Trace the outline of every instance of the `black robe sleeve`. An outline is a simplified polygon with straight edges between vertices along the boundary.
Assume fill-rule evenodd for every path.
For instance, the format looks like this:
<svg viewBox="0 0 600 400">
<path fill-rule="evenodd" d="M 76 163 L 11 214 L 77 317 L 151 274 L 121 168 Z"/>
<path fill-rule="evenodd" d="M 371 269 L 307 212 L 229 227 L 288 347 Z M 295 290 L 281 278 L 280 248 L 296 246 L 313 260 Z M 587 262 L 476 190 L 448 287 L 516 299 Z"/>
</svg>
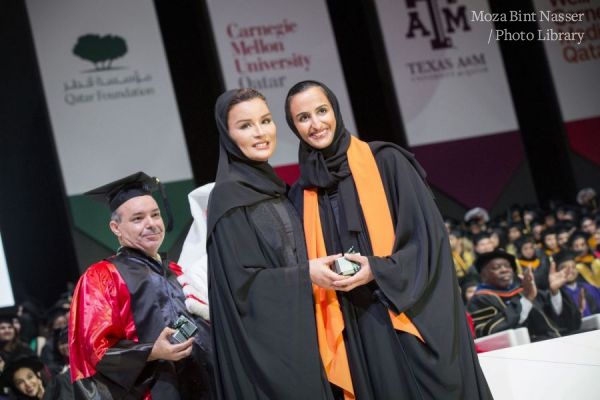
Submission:
<svg viewBox="0 0 600 400">
<path fill-rule="evenodd" d="M 434 288 L 446 290 L 448 299 L 456 289 L 456 279 L 448 240 L 442 219 L 431 193 L 424 181 L 410 162 L 394 148 L 386 147 L 375 154 L 395 226 L 395 240 L 393 253 L 388 257 L 369 257 L 369 261 L 375 280 L 384 293 L 399 311 L 404 312 L 418 306 L 431 297 L 430 291 Z"/>
<path fill-rule="evenodd" d="M 497 297 L 489 294 L 475 294 L 471 299 L 468 305 L 468 310 L 472 317 L 477 337 L 483 337 L 498 332 L 519 327 L 519 321 L 522 308 L 519 300 L 511 301 L 506 304 Z"/>
<path fill-rule="evenodd" d="M 218 397 L 226 399 L 315 399 L 326 398 L 316 337 L 311 285 L 307 262 L 296 265 L 281 265 L 282 258 L 259 233 L 246 208 L 237 208 L 230 211 L 218 221 L 208 241 L 209 273 L 209 294 L 215 358 L 215 368 Z"/>
<path fill-rule="evenodd" d="M 556 314 L 552 305 L 551 299 L 551 295 L 549 291 L 538 291 L 538 298 L 543 306 L 543 311 L 554 323 L 561 335 L 571 333 L 578 330 L 581 325 L 581 315 L 576 304 L 568 293 L 563 289 L 561 289 L 562 305 L 562 309 L 561 314 Z"/>
<path fill-rule="evenodd" d="M 152 382 L 152 379 L 159 362 L 148 362 L 147 360 L 152 350 L 153 343 L 138 343 L 128 340 L 121 340 L 108 349 L 96 366 L 97 370 L 96 379 L 101 381 L 109 387 L 114 394 L 137 393 L 142 396 L 149 388 Z"/>
<path fill-rule="evenodd" d="M 430 190 L 425 181 L 422 169 L 410 154 L 394 145 L 374 142 L 369 144 L 374 154 L 385 191 L 395 230 L 395 241 L 392 253 L 389 257 L 368 257 L 376 284 L 398 311 L 406 313 L 421 334 L 424 343 L 400 333 L 399 338 L 405 345 L 404 350 L 412 361 L 411 366 L 414 374 L 421 383 L 422 390 L 427 390 L 432 398 L 492 398 L 478 362 L 458 285 L 448 237 L 443 220 Z M 449 387 L 456 389 L 449 393 Z"/>
</svg>

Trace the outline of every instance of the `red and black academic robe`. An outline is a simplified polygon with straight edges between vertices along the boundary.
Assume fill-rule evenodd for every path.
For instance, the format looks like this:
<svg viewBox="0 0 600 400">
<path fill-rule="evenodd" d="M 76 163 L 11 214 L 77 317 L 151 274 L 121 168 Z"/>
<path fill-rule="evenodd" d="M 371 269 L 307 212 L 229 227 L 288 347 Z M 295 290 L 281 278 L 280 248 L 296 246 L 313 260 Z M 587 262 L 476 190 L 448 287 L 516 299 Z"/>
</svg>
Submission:
<svg viewBox="0 0 600 400">
<path fill-rule="evenodd" d="M 211 397 L 210 345 L 209 326 L 204 320 L 195 319 L 187 313 L 184 296 L 174 274 L 181 270 L 176 264 L 164 262 L 165 266 L 135 249 L 121 248 L 117 255 L 93 265 L 82 275 L 75 290 L 72 304 L 69 327 L 69 339 L 71 378 L 73 382 L 80 381 L 76 388 L 75 398 L 79 397 L 76 389 L 96 387 L 102 399 L 205 399 Z M 199 330 L 196 336 L 192 356 L 176 362 L 160 360 L 147 362 L 153 345 L 162 330 L 173 323 L 181 313 L 196 322 Z"/>
</svg>

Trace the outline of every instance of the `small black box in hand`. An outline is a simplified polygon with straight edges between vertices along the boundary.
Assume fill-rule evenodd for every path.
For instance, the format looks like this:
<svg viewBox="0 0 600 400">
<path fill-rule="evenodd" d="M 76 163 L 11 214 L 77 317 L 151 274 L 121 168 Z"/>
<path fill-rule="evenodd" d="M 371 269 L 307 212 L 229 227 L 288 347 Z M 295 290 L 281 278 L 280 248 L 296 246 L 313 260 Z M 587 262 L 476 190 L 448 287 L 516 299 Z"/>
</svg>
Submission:
<svg viewBox="0 0 600 400">
<path fill-rule="evenodd" d="M 194 335 L 195 335 L 198 330 L 197 326 L 189 319 L 183 315 L 180 315 L 173 325 L 172 328 L 177 331 L 171 336 L 174 341 L 178 343 L 182 343 Z"/>
</svg>

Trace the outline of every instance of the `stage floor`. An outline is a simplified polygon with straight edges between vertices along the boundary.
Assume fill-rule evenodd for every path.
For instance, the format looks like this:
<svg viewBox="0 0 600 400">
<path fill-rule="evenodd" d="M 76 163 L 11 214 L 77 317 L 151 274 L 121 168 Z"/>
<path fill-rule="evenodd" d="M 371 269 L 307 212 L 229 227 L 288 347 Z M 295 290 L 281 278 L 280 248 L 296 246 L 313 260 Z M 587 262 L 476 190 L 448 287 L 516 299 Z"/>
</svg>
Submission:
<svg viewBox="0 0 600 400">
<path fill-rule="evenodd" d="M 479 354 L 480 363 L 492 392 L 496 400 L 549 400 L 553 399 L 584 400 L 600 399 L 600 330 L 575 335 Z"/>
</svg>

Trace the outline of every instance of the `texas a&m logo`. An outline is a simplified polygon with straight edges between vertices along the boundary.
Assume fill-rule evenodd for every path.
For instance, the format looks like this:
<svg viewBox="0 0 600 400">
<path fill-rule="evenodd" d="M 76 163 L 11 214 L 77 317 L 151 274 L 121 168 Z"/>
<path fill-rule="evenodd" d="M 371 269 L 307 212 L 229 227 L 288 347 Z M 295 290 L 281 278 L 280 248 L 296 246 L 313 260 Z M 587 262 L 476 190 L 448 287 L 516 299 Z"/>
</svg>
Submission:
<svg viewBox="0 0 600 400">
<path fill-rule="evenodd" d="M 433 50 L 445 49 L 453 47 L 452 39 L 450 35 L 457 31 L 470 31 L 471 29 L 467 19 L 467 10 L 465 5 L 457 5 L 457 0 L 405 0 L 408 10 L 409 23 L 406 38 L 425 37 L 432 37 L 430 42 Z"/>
</svg>

